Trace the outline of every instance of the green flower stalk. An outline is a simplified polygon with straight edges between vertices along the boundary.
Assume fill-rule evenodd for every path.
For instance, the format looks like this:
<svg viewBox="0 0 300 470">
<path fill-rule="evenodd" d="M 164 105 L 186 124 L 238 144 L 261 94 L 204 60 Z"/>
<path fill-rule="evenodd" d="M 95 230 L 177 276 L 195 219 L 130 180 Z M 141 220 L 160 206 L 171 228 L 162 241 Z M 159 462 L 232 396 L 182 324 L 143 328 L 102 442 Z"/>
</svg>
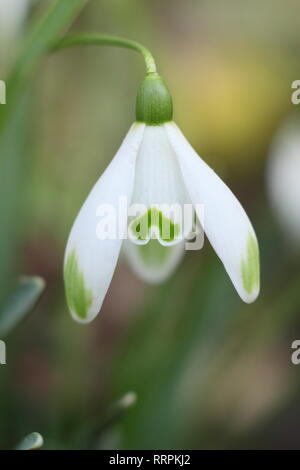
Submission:
<svg viewBox="0 0 300 470">
<path fill-rule="evenodd" d="M 240 297 L 246 302 L 254 302 L 259 292 L 259 257 L 258 246 L 254 230 L 242 206 L 227 186 L 199 156 L 191 146 L 173 121 L 173 107 L 171 95 L 163 79 L 158 74 L 153 56 L 148 49 L 136 42 L 112 36 L 92 34 L 84 34 L 65 38 L 53 46 L 53 51 L 76 45 L 107 45 L 128 48 L 139 52 L 145 60 L 146 74 L 138 90 L 136 105 L 136 119 L 112 161 L 94 186 L 82 207 L 72 227 L 65 252 L 64 274 L 67 299 L 72 316 L 81 323 L 90 322 L 99 312 L 108 289 L 117 263 L 122 245 L 134 270 L 144 279 L 151 282 L 160 282 L 171 274 L 181 259 L 187 246 L 186 241 L 203 230 L 223 264 Z M 188 221 L 181 217 L 186 207 L 190 207 L 192 216 Z"/>
</svg>

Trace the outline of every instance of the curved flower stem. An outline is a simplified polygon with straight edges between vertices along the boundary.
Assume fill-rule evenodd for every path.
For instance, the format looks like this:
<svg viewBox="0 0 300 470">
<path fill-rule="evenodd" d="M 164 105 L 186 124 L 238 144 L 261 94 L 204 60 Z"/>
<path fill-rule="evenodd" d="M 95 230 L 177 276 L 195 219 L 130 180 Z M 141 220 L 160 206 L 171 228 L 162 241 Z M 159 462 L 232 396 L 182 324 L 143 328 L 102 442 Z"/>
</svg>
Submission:
<svg viewBox="0 0 300 470">
<path fill-rule="evenodd" d="M 143 56 L 145 62 L 146 70 L 146 74 L 156 73 L 156 65 L 153 57 L 150 51 L 145 47 L 136 41 L 130 40 L 120 37 L 110 35 L 94 34 L 89 33 L 85 34 L 72 35 L 67 36 L 54 44 L 51 50 L 56 51 L 76 45 L 94 45 L 113 46 L 125 48 L 133 50 L 139 53 Z"/>
</svg>

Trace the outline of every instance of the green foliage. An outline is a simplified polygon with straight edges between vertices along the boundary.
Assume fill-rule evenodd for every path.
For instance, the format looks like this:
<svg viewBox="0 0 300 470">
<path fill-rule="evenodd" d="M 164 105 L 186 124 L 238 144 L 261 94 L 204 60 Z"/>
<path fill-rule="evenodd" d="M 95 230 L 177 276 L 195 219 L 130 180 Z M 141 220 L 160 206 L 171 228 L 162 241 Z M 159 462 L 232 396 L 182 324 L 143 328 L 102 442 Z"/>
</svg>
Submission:
<svg viewBox="0 0 300 470">
<path fill-rule="evenodd" d="M 1 110 L 0 121 L 0 136 L 3 127 L 7 126 L 7 119 L 14 110 L 18 103 L 31 77 L 32 72 L 39 62 L 47 53 L 51 49 L 51 45 L 56 41 L 59 34 L 69 25 L 86 3 L 88 0 L 54 0 L 42 14 L 40 20 L 34 23 L 25 41 L 17 61 L 8 79 L 7 86 L 7 105 Z"/>
<path fill-rule="evenodd" d="M 20 223 L 22 216 L 22 203 L 26 203 L 21 196 L 25 188 L 26 170 L 28 163 L 28 150 L 30 139 L 30 125 L 31 113 L 28 92 L 34 68 L 45 55 L 53 42 L 57 37 L 75 17 L 85 4 L 85 0 L 54 0 L 42 15 L 40 20 L 34 24 L 24 44 L 19 56 L 7 80 L 7 104 L 0 106 L 0 208 L 1 220 L 0 243 L 0 280 L 0 304 L 3 299 L 15 273 L 16 261 L 15 253 L 19 242 Z"/>
</svg>

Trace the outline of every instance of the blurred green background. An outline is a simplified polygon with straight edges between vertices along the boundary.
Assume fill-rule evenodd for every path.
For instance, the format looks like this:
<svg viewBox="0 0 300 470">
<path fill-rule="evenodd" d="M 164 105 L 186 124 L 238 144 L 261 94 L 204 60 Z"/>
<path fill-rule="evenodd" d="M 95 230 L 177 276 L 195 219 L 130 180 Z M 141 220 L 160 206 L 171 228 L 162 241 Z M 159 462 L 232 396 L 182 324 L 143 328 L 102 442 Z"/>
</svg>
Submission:
<svg viewBox="0 0 300 470">
<path fill-rule="evenodd" d="M 67 448 L 169 449 L 184 448 L 300 448 L 300 368 L 291 363 L 291 342 L 300 337 L 300 254 L 292 250 L 270 207 L 265 187 L 266 162 L 272 137 L 285 116 L 300 111 L 291 102 L 291 82 L 300 78 L 299 2 L 295 0 L 236 1 L 197 0 L 90 0 L 76 17 L 71 29 L 75 31 L 94 31 L 125 36 L 145 44 L 152 52 L 173 96 L 176 122 L 197 151 L 229 185 L 242 203 L 253 222 L 260 243 L 262 282 L 261 296 L 253 305 L 243 305 L 207 240 L 202 251 L 187 253 L 176 273 L 166 282 L 158 286 L 149 286 L 138 280 L 124 261 L 120 260 L 100 315 L 88 326 L 76 325 L 68 313 L 63 291 L 62 262 L 65 243 L 72 223 L 89 190 L 114 155 L 133 120 L 137 87 L 144 74 L 143 60 L 131 51 L 101 47 L 75 48 L 42 58 L 26 79 L 26 83 L 8 118 L 0 104 L 0 125 L 5 129 L 0 136 L 1 233 L 0 238 L 0 291 L 3 305 L 20 274 L 40 276 L 46 281 L 46 289 L 34 311 L 4 338 L 7 345 L 7 365 L 0 365 L 0 448 L 9 448 L 30 431 L 40 431 L 45 440 L 44 448 L 56 449 Z M 38 19 L 49 2 L 41 0 L 32 3 L 26 18 L 8 45 L 1 48 L 0 79 L 8 77 L 31 22 Z M 137 393 L 137 403 L 116 417 L 113 403 L 129 391 Z M 63 32 L 70 27 L 70 21 L 61 27 Z M 5 128 L 3 120 L 12 121 Z"/>
</svg>

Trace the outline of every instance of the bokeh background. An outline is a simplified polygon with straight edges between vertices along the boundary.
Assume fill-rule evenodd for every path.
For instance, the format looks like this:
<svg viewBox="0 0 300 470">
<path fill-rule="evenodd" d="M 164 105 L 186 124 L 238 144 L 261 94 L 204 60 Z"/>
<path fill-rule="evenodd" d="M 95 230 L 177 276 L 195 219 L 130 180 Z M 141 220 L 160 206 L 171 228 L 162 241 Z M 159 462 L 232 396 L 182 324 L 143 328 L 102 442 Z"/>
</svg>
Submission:
<svg viewBox="0 0 300 470">
<path fill-rule="evenodd" d="M 299 2 L 295 0 L 238 1 L 196 0 L 91 0 L 62 30 L 107 32 L 134 39 L 149 47 L 172 93 L 176 122 L 197 151 L 229 185 L 245 207 L 255 227 L 260 246 L 262 285 L 260 298 L 252 305 L 242 303 L 207 240 L 201 252 L 188 252 L 174 275 L 166 282 L 157 286 L 148 285 L 137 279 L 124 260 L 120 260 L 100 315 L 88 326 L 77 325 L 69 316 L 63 292 L 62 263 L 65 243 L 72 223 L 89 190 L 114 155 L 133 120 L 137 87 L 144 74 L 143 60 L 131 51 L 101 47 L 77 48 L 42 57 L 26 79 L 26 86 L 12 106 L 11 117 L 15 122 L 0 139 L 0 221 L 0 275 L 2 311 L 20 275 L 42 276 L 47 286 L 34 310 L 3 338 L 7 345 L 7 365 L 0 365 L 0 448 L 9 448 L 30 431 L 40 431 L 49 449 L 80 448 L 141 449 L 300 448 L 300 368 L 291 363 L 291 342 L 300 338 L 300 249 L 291 243 L 267 195 L 266 172 L 272 139 L 286 116 L 300 114 L 300 108 L 291 103 L 291 82 L 300 78 Z M 0 17 L 0 79 L 8 78 L 32 24 L 38 21 L 50 2 L 39 0 L 30 3 L 21 19 L 5 29 Z M 133 406 L 123 409 L 118 399 L 133 390 L 138 398 Z M 0 105 L 0 126 L 4 119 L 8 105 Z"/>
</svg>

